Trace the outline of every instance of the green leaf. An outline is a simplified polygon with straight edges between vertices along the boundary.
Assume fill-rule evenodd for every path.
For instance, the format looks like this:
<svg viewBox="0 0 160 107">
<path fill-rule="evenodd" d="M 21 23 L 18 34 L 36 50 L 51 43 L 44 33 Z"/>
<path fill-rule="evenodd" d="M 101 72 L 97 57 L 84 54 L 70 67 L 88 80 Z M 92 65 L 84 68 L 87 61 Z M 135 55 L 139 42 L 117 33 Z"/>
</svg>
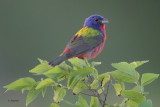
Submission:
<svg viewBox="0 0 160 107">
<path fill-rule="evenodd" d="M 60 107 L 58 104 L 54 103 L 53 103 L 49 106 L 52 107 Z"/>
<path fill-rule="evenodd" d="M 78 68 L 83 68 L 88 66 L 84 60 L 82 59 L 80 59 L 76 57 L 72 58 L 67 60 L 74 66 Z"/>
<path fill-rule="evenodd" d="M 44 87 L 42 90 L 42 96 L 44 97 L 45 96 L 46 88 L 48 87 Z"/>
<path fill-rule="evenodd" d="M 61 87 L 62 88 L 58 87 L 54 87 L 56 86 L 53 87 L 54 91 L 54 95 L 53 99 L 55 103 L 59 103 L 64 97 L 66 93 L 66 90 L 65 89 Z"/>
<path fill-rule="evenodd" d="M 63 98 L 63 102 L 64 102 L 69 105 L 73 106 L 75 105 L 71 103 L 71 102 L 64 99 Z"/>
<path fill-rule="evenodd" d="M 49 65 L 47 61 L 44 61 L 40 59 L 39 60 L 41 64 L 38 65 L 29 71 L 29 72 L 38 74 L 39 75 L 44 73 L 53 68 L 51 65 Z"/>
<path fill-rule="evenodd" d="M 44 75 L 45 75 L 50 78 L 56 79 L 56 78 L 60 77 L 60 75 L 64 72 L 66 72 L 62 69 L 60 68 L 62 67 L 56 66 L 55 67 L 44 73 Z"/>
<path fill-rule="evenodd" d="M 118 63 L 112 63 L 112 66 L 118 70 L 126 73 L 132 75 L 136 75 L 136 72 L 134 67 L 126 62 L 122 62 Z"/>
<path fill-rule="evenodd" d="M 87 68 L 80 69 L 76 71 L 70 73 L 70 76 L 68 82 L 68 87 L 69 89 L 72 88 L 82 79 L 93 72 L 94 70 L 94 69 L 90 67 L 85 67 Z"/>
<path fill-rule="evenodd" d="M 57 79 L 58 83 L 59 82 L 63 80 L 68 79 L 69 74 L 65 72 L 61 74 Z"/>
<path fill-rule="evenodd" d="M 114 107 L 120 107 L 117 103 L 112 106 Z"/>
<path fill-rule="evenodd" d="M 149 62 L 147 61 L 135 61 L 137 62 L 133 62 L 129 64 L 127 62 L 113 63 L 112 66 L 117 69 L 117 70 L 112 73 L 113 77 L 114 77 L 122 81 L 129 82 L 133 83 L 131 82 L 137 82 L 139 79 L 139 73 L 134 69 L 137 67 L 143 64 Z M 122 74 L 119 76 L 117 75 Z"/>
<path fill-rule="evenodd" d="M 90 107 L 98 107 L 99 103 L 98 98 L 93 96 L 91 96 L 91 98 Z"/>
<path fill-rule="evenodd" d="M 53 78 L 57 77 L 57 81 L 59 82 L 65 79 L 69 79 L 68 78 L 69 73 L 73 71 L 72 67 L 66 64 L 65 61 L 63 62 L 59 65 L 57 65 L 58 67 L 59 68 L 64 71 L 62 71 L 62 72 L 51 75 L 49 74 L 48 76 L 52 78 Z M 54 76 L 55 77 L 53 77 L 53 76 Z"/>
<path fill-rule="evenodd" d="M 126 103 L 127 105 L 127 107 L 138 107 L 139 103 L 138 103 L 134 101 L 129 99 Z"/>
<path fill-rule="evenodd" d="M 38 61 L 41 63 L 46 62 L 48 61 L 43 61 L 42 59 L 38 58 Z"/>
<path fill-rule="evenodd" d="M 116 91 L 116 95 L 119 96 L 121 95 L 122 88 L 120 84 L 114 84 L 114 87 Z"/>
<path fill-rule="evenodd" d="M 79 101 L 78 99 L 79 103 L 79 107 L 89 107 L 88 103 L 87 102 L 82 96 L 83 95 L 79 95 Z"/>
<path fill-rule="evenodd" d="M 89 76 L 93 76 L 93 79 L 98 79 L 98 70 L 96 70 L 96 69 L 92 67 L 93 69 L 93 71 L 91 75 Z"/>
<path fill-rule="evenodd" d="M 103 87 L 110 79 L 110 77 L 108 78 L 104 78 L 101 82 L 101 86 Z"/>
<path fill-rule="evenodd" d="M 125 98 L 122 100 L 122 104 L 121 102 L 120 107 L 127 107 L 125 106 L 126 104 L 129 100 L 128 98 Z"/>
<path fill-rule="evenodd" d="M 65 79 L 68 79 L 69 75 L 69 73 L 73 71 L 72 67 L 68 65 L 64 62 L 60 64 L 59 67 L 63 70 L 65 71 L 57 78 L 58 83 L 59 82 Z"/>
<path fill-rule="evenodd" d="M 98 92 L 100 94 L 106 89 L 103 87 L 99 89 Z"/>
<path fill-rule="evenodd" d="M 51 84 L 54 84 L 55 82 L 55 81 L 49 78 L 48 78 L 44 80 L 43 80 L 39 83 L 35 89 L 37 90 L 38 89 L 43 88 Z"/>
<path fill-rule="evenodd" d="M 35 90 L 35 86 L 36 87 L 38 83 L 36 85 L 32 87 L 32 88 L 27 95 L 26 104 L 26 106 L 32 102 L 38 95 L 41 91 L 41 89 Z"/>
<path fill-rule="evenodd" d="M 67 72 L 69 72 L 73 71 L 72 67 L 66 64 L 65 61 L 63 62 L 59 65 L 58 66 L 62 69 Z"/>
<path fill-rule="evenodd" d="M 94 80 L 90 85 L 91 89 L 97 89 L 99 85 L 98 80 Z"/>
<path fill-rule="evenodd" d="M 123 90 L 121 93 L 121 94 L 124 98 L 128 98 L 138 103 L 143 103 L 141 102 L 145 101 L 145 97 L 140 93 L 135 91 L 129 90 Z"/>
<path fill-rule="evenodd" d="M 23 94 L 25 90 L 31 90 L 31 88 L 35 85 L 33 84 L 32 86 L 26 87 L 22 89 L 21 88 L 22 94 Z M 36 83 L 35 82 L 35 84 L 36 84 Z"/>
<path fill-rule="evenodd" d="M 109 78 L 111 73 L 112 72 L 106 72 L 108 73 L 101 74 L 98 76 L 98 80 L 101 80 L 105 78 Z"/>
<path fill-rule="evenodd" d="M 22 94 L 23 94 L 25 90 L 23 89 L 21 90 Z"/>
<path fill-rule="evenodd" d="M 25 89 L 23 90 L 28 89 L 30 89 L 36 82 L 33 78 L 27 77 L 25 78 L 21 78 L 13 82 L 8 85 L 7 85 L 3 87 L 11 90 L 18 90 Z"/>
<path fill-rule="evenodd" d="M 145 96 L 149 94 L 149 92 L 143 92 L 143 96 Z"/>
<path fill-rule="evenodd" d="M 77 94 L 87 88 L 86 84 L 84 82 L 80 81 L 79 81 L 74 88 L 73 91 L 74 94 Z"/>
<path fill-rule="evenodd" d="M 86 57 L 85 56 L 83 60 L 85 61 L 87 66 L 90 67 L 91 67 L 91 66 Z"/>
<path fill-rule="evenodd" d="M 22 89 L 21 90 L 22 94 L 23 94 L 25 90 L 32 90 L 30 89 L 34 86 L 29 86 L 31 87 L 26 87 Z"/>
<path fill-rule="evenodd" d="M 144 64 L 145 63 L 149 62 L 149 60 L 145 60 L 147 61 L 137 61 L 130 63 L 131 66 L 135 68 L 136 68 Z"/>
<path fill-rule="evenodd" d="M 144 86 L 151 83 L 152 82 L 159 77 L 159 74 L 149 73 L 144 73 L 143 75 L 142 73 L 141 84 L 143 86 Z"/>
<path fill-rule="evenodd" d="M 120 81 L 123 81 L 131 83 L 137 82 L 139 79 L 139 73 L 137 72 L 133 75 L 132 75 L 128 73 L 117 70 L 116 70 L 112 72 L 111 75 L 112 77 L 116 78 Z"/>
<path fill-rule="evenodd" d="M 123 81 L 118 81 L 121 86 L 122 90 L 125 90 L 125 85 Z"/>
<path fill-rule="evenodd" d="M 141 87 L 140 86 L 136 86 L 131 90 L 133 91 L 141 93 Z"/>
<path fill-rule="evenodd" d="M 107 72 L 107 73 L 102 74 L 98 76 L 98 80 L 101 80 L 101 84 L 102 88 L 110 79 L 110 76 L 111 72 Z"/>
<path fill-rule="evenodd" d="M 152 107 L 152 101 L 149 99 L 147 99 L 147 100 L 143 102 L 141 104 L 140 103 L 138 107 Z"/>
<path fill-rule="evenodd" d="M 93 67 L 96 66 L 100 65 L 101 63 L 102 62 L 98 62 L 92 61 L 91 64 Z"/>
</svg>

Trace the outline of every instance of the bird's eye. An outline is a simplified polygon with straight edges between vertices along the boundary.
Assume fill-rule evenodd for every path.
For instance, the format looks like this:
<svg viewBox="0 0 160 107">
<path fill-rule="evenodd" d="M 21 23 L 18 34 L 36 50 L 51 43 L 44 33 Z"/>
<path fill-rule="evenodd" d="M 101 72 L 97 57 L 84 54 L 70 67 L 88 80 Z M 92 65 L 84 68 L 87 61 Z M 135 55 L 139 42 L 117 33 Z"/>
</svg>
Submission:
<svg viewBox="0 0 160 107">
<path fill-rule="evenodd" d="M 97 22 L 100 20 L 96 19 L 94 20 Z"/>
</svg>

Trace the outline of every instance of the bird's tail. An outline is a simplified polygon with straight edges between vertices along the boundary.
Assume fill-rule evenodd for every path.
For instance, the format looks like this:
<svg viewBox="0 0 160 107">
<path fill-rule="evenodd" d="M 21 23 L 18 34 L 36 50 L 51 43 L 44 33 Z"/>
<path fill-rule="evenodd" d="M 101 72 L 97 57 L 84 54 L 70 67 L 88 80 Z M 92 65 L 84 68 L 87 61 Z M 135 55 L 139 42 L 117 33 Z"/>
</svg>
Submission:
<svg viewBox="0 0 160 107">
<path fill-rule="evenodd" d="M 48 65 L 54 66 L 58 65 L 67 59 L 66 54 L 63 54 L 59 56 L 52 61 L 48 63 L 50 64 Z"/>
</svg>

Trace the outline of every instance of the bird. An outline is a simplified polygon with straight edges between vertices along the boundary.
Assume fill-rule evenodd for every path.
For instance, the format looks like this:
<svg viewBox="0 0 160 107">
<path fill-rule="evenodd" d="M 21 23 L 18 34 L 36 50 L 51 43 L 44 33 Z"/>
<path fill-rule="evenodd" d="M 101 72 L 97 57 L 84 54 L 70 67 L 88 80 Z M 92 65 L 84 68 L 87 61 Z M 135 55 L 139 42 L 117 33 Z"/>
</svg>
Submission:
<svg viewBox="0 0 160 107">
<path fill-rule="evenodd" d="M 89 60 L 94 58 L 103 50 L 106 39 L 106 35 L 105 24 L 109 22 L 108 19 L 107 19 L 100 15 L 96 14 L 94 15 L 92 15 L 85 19 L 84 23 L 83 28 L 78 31 L 72 38 L 68 43 L 66 46 L 66 47 L 62 53 L 57 57 L 53 60 L 49 62 L 49 65 L 53 66 L 53 67 L 60 64 L 61 63 L 66 60 L 75 57 L 77 57 L 81 59 L 87 58 L 85 59 Z"/>
</svg>

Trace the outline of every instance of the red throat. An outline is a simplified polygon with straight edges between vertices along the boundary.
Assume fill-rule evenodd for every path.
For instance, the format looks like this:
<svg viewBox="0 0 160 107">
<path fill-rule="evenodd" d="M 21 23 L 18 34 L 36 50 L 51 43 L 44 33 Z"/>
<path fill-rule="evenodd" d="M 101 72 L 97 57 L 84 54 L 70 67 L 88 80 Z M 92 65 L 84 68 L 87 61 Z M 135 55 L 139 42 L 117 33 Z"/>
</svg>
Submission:
<svg viewBox="0 0 160 107">
<path fill-rule="evenodd" d="M 105 24 L 102 24 L 101 26 L 101 30 L 105 30 Z"/>
<path fill-rule="evenodd" d="M 101 25 L 101 30 L 103 31 L 104 35 L 104 40 L 106 40 L 106 33 L 105 28 L 105 24 Z"/>
</svg>

